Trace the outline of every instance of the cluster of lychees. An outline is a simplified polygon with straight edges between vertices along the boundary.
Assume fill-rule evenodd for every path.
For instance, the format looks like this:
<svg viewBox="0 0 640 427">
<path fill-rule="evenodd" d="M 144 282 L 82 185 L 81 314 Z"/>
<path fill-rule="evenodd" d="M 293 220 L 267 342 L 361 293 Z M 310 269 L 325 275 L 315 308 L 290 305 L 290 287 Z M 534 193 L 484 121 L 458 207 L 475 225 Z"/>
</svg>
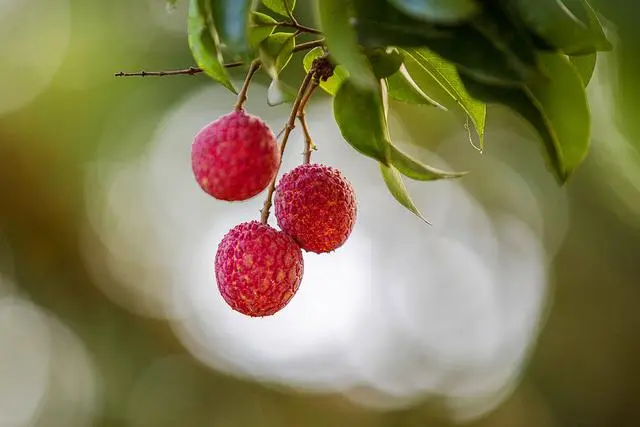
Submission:
<svg viewBox="0 0 640 427">
<path fill-rule="evenodd" d="M 352 186 L 337 169 L 325 165 L 304 163 L 283 175 L 275 188 L 275 215 L 281 232 L 267 224 L 268 213 L 263 212 L 262 220 L 241 223 L 229 231 L 219 244 L 215 259 L 215 275 L 221 295 L 231 308 L 248 316 L 257 317 L 272 315 L 285 307 L 298 290 L 303 276 L 303 262 L 302 249 L 308 252 L 321 253 L 331 252 L 343 245 L 352 231 L 356 216 L 356 201 Z M 201 188 L 216 199 L 228 201 L 242 201 L 254 197 L 271 185 L 275 184 L 281 161 L 281 152 L 274 134 L 263 120 L 237 107 L 233 112 L 220 117 L 203 128 L 196 136 L 192 146 L 192 166 L 194 175 Z M 272 193 L 268 192 L 269 204 Z"/>
</svg>

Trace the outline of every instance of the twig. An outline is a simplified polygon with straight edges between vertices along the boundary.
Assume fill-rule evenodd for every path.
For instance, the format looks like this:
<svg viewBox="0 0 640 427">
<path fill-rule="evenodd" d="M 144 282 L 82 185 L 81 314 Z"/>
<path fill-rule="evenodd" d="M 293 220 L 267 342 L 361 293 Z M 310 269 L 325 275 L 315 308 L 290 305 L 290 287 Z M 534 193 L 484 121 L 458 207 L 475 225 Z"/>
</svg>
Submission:
<svg viewBox="0 0 640 427">
<path fill-rule="evenodd" d="M 248 71 L 246 75 L 245 80 L 241 89 L 238 95 L 237 101 L 234 107 L 235 110 L 238 111 L 242 109 L 244 103 L 247 99 L 247 92 L 249 88 L 252 79 L 254 75 L 258 70 L 261 66 L 261 61 L 258 59 L 254 59 L 251 63 Z"/>
<path fill-rule="evenodd" d="M 306 164 L 310 163 L 310 160 L 312 151 L 316 149 L 316 147 L 311 137 L 306 119 L 305 108 L 306 110 L 306 105 L 311 97 L 314 91 L 319 85 L 319 81 L 315 77 L 311 82 L 307 91 L 307 92 L 301 102 L 298 110 L 297 117 L 301 125 L 303 132 L 305 143 L 305 147 L 304 154 L 303 163 Z"/>
<path fill-rule="evenodd" d="M 294 16 L 291 9 L 289 7 L 288 0 L 283 0 L 284 6 L 287 13 L 287 15 L 293 24 L 297 26 L 299 25 L 297 20 Z"/>
<path fill-rule="evenodd" d="M 261 221 L 264 225 L 267 223 L 270 213 L 270 209 L 272 205 L 272 199 L 275 188 L 278 172 L 282 163 L 282 157 L 286 147 L 290 134 L 295 127 L 295 121 L 301 104 L 306 94 L 313 77 L 314 70 L 311 70 L 305 77 L 300 87 L 287 123 L 284 132 L 280 146 L 280 163 L 277 169 L 278 169 L 268 188 L 266 198 L 261 213 Z"/>
<path fill-rule="evenodd" d="M 325 41 L 324 37 L 320 39 L 302 43 L 294 47 L 293 52 L 298 52 L 308 50 L 310 50 L 316 47 L 320 47 L 325 45 Z"/>
<path fill-rule="evenodd" d="M 205 70 L 201 68 L 192 66 L 186 69 L 162 71 L 144 71 L 128 73 L 129 72 L 119 72 L 114 74 L 115 77 L 141 77 L 154 76 L 156 77 L 176 75 L 193 75 L 201 73 Z M 312 49 L 316 47 L 324 46 L 324 39 L 319 39 L 299 44 L 294 47 L 293 52 L 298 52 Z M 244 62 L 231 62 L 223 65 L 227 68 L 233 68 L 243 66 Z"/>
<path fill-rule="evenodd" d="M 306 33 L 320 35 L 322 34 L 322 31 L 306 26 L 303 25 L 296 22 L 278 22 L 276 25 L 280 27 L 287 28 L 291 28 L 295 29 L 300 33 Z"/>
<path fill-rule="evenodd" d="M 156 76 L 163 77 L 161 76 L 182 75 L 193 75 L 198 74 L 203 72 L 202 68 L 192 66 L 186 69 L 173 70 L 163 71 L 144 71 L 128 73 L 126 72 L 119 72 L 114 74 L 115 77 L 132 77 L 137 76 L 141 77 L 152 76 Z M 242 66 L 245 63 L 241 62 L 233 62 L 231 63 L 225 64 L 225 68 L 233 68 Z"/>
</svg>

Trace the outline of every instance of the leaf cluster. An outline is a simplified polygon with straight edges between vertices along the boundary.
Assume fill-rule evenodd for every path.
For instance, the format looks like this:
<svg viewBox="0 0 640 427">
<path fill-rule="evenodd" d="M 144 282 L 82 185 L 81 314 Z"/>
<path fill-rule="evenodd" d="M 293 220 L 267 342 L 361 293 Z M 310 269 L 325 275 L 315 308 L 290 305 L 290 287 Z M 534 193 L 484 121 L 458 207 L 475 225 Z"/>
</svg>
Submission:
<svg viewBox="0 0 640 427">
<path fill-rule="evenodd" d="M 279 80 L 280 72 L 290 64 L 294 51 L 305 49 L 296 41 L 299 35 L 307 32 L 319 38 L 305 56 L 301 64 L 308 73 L 314 60 L 326 55 L 335 67 L 332 77 L 320 82 L 320 87 L 332 97 L 335 120 L 345 140 L 358 152 L 378 162 L 384 180 L 395 199 L 422 218 L 407 192 L 402 178 L 424 181 L 458 177 L 465 174 L 443 171 L 423 164 L 400 150 L 392 141 L 388 127 L 389 100 L 450 110 L 472 124 L 479 142 L 478 148 L 483 149 L 487 104 L 499 104 L 511 110 L 528 122 L 537 133 L 548 168 L 563 185 L 587 155 L 590 138 L 590 114 L 585 90 L 595 67 L 597 53 L 611 49 L 597 14 L 586 0 L 314 0 L 318 30 L 300 25 L 294 15 L 296 0 L 189 0 L 188 38 L 193 57 L 205 73 L 231 91 L 237 92 L 224 65 L 230 61 L 261 60 L 262 68 L 271 78 L 267 102 L 271 105 L 292 101 L 297 91 Z"/>
</svg>

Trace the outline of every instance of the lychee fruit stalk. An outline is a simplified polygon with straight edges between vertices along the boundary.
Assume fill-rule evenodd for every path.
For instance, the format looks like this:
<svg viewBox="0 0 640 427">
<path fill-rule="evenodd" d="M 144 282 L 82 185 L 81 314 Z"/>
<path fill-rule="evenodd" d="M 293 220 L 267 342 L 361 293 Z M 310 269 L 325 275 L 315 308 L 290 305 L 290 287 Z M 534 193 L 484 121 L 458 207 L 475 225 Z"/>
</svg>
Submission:
<svg viewBox="0 0 640 427">
<path fill-rule="evenodd" d="M 192 169 L 199 186 L 207 193 L 219 200 L 232 201 L 241 201 L 246 200 L 262 192 L 276 175 L 280 161 L 280 154 L 275 136 L 266 123 L 259 118 L 240 109 L 222 116 L 202 128 L 195 137 L 191 151 Z"/>
<path fill-rule="evenodd" d="M 215 274 L 219 290 L 224 299 L 232 309 L 248 316 L 257 317 L 273 315 L 287 305 L 299 288 L 303 272 L 303 259 L 301 249 L 290 236 L 258 221 L 251 221 L 237 225 L 226 234 L 219 245 L 215 259 Z"/>
<path fill-rule="evenodd" d="M 356 220 L 357 208 L 354 190 L 348 180 L 336 169 L 328 166 L 317 164 L 303 164 L 290 171 L 282 177 L 276 189 L 275 198 L 275 214 L 279 227 L 298 242 L 301 248 L 309 252 L 322 253 L 334 251 L 345 243 L 352 231 Z"/>
</svg>

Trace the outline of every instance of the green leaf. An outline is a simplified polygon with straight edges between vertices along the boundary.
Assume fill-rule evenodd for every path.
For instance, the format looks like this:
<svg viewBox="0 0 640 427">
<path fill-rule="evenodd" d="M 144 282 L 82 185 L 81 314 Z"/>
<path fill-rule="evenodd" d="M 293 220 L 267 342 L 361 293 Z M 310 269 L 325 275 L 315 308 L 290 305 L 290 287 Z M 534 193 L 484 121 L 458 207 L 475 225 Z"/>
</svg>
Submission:
<svg viewBox="0 0 640 427">
<path fill-rule="evenodd" d="M 209 0 L 215 28 L 214 30 L 218 37 L 221 46 L 224 46 L 224 52 L 233 60 L 250 60 L 249 31 L 249 22 L 251 9 L 253 0 Z"/>
<path fill-rule="evenodd" d="M 223 64 L 222 56 L 217 42 L 213 35 L 213 25 L 211 16 L 208 6 L 208 0 L 190 0 L 188 18 L 188 43 L 194 59 L 199 67 L 209 76 L 234 93 L 237 93 Z"/>
<path fill-rule="evenodd" d="M 582 0 L 512 0 L 512 4 L 518 11 L 525 23 L 540 37 L 566 54 L 581 54 L 590 53 L 600 50 L 609 50 L 611 46 L 598 23 L 596 28 L 590 23 L 581 21 L 574 13 L 578 13 L 590 20 L 594 18 L 597 23 L 597 18 L 586 2 Z M 570 9 L 567 4 L 573 5 Z"/>
<path fill-rule="evenodd" d="M 251 19 L 251 23 L 249 37 L 249 43 L 252 47 L 256 47 L 264 40 L 272 34 L 277 25 L 277 21 L 269 15 L 257 12 L 252 12 Z"/>
<path fill-rule="evenodd" d="M 590 81 L 595 69 L 597 59 L 597 55 L 595 52 L 590 54 L 569 57 L 569 59 L 573 65 L 583 81 L 584 87 L 587 87 Z"/>
<path fill-rule="evenodd" d="M 475 0 L 390 0 L 390 2 L 400 10 L 410 16 L 417 19 L 424 20 L 428 22 L 453 23 L 468 19 L 479 11 L 479 7 Z"/>
<path fill-rule="evenodd" d="M 368 47 L 376 47 L 395 46 L 399 47 L 412 46 L 422 46 L 431 38 L 452 37 L 454 32 L 452 28 L 442 26 L 438 26 L 414 19 L 401 12 L 387 0 L 353 0 L 357 18 L 355 25 L 360 43 Z"/>
<path fill-rule="evenodd" d="M 503 104 L 518 113 L 532 125 L 540 135 L 549 167 L 560 183 L 564 183 L 581 163 L 588 152 L 590 140 L 590 114 L 582 80 L 567 58 L 559 54 L 541 54 L 541 63 L 550 79 L 543 83 L 530 84 L 521 88 L 508 88 L 488 85 L 476 81 L 468 76 L 462 75 L 464 84 L 473 96 L 486 102 Z"/>
<path fill-rule="evenodd" d="M 564 3 L 569 10 L 589 29 L 596 39 L 597 41 L 594 46 L 595 50 L 600 51 L 610 51 L 613 47 L 609 40 L 607 38 L 598 16 L 587 0 L 563 0 Z M 587 51 L 583 52 L 577 52 L 574 54 L 587 53 L 591 53 L 591 51 Z"/>
<path fill-rule="evenodd" d="M 416 67 L 416 71 L 411 74 L 424 92 L 430 92 L 429 88 L 435 87 L 441 89 L 453 103 L 442 100 L 445 106 L 452 107 L 462 110 L 471 121 L 478 135 L 480 148 L 484 147 L 484 135 L 486 111 L 486 106 L 481 102 L 473 98 L 468 92 L 461 80 L 455 67 L 437 55 L 425 49 L 416 49 L 412 48 L 404 50 L 405 63 Z"/>
<path fill-rule="evenodd" d="M 358 19 L 355 24 L 360 42 L 363 46 L 370 47 L 394 46 L 399 47 L 425 47 L 482 81 L 493 84 L 516 85 L 541 76 L 536 63 L 534 45 L 529 40 L 529 34 L 523 29 L 518 30 L 515 24 L 506 16 L 505 12 L 488 6 L 499 0 L 486 1 L 481 13 L 474 16 L 472 21 L 461 25 L 451 26 L 436 25 L 426 22 L 419 21 L 403 14 L 384 0 L 354 0 L 356 5 Z"/>
<path fill-rule="evenodd" d="M 262 62 L 263 69 L 273 78 L 277 77 L 280 72 L 284 69 L 291 59 L 295 45 L 295 36 L 291 33 L 278 32 L 271 35 L 264 40 L 260 45 L 260 58 Z"/>
<path fill-rule="evenodd" d="M 374 48 L 376 49 L 371 49 L 367 52 L 367 56 L 371 64 L 371 66 L 377 79 L 385 78 L 390 76 L 396 72 L 403 63 L 403 55 L 395 48 Z"/>
<path fill-rule="evenodd" d="M 403 152 L 391 144 L 390 151 L 390 160 L 392 165 L 396 167 L 398 171 L 409 178 L 419 181 L 428 181 L 461 177 L 467 174 L 469 172 L 448 172 L 422 163 Z"/>
<path fill-rule="evenodd" d="M 344 139 L 356 150 L 364 155 L 375 159 L 388 165 L 389 153 L 389 143 L 387 123 L 383 104 L 382 93 L 379 84 L 376 90 L 365 90 L 355 84 L 350 76 L 339 88 L 333 100 L 333 112 L 338 126 Z"/>
<path fill-rule="evenodd" d="M 388 189 L 395 199 L 403 206 L 422 220 L 428 224 L 430 224 L 417 208 L 411 198 L 399 172 L 394 166 L 386 166 L 382 163 L 380 163 L 380 169 L 385 183 Z"/>
<path fill-rule="evenodd" d="M 325 91 L 331 95 L 335 95 L 342 82 L 348 78 L 349 74 L 342 65 L 337 65 L 334 69 L 333 75 L 325 81 L 320 81 L 320 87 Z M 320 46 L 308 51 L 303 60 L 303 65 L 305 72 L 309 72 L 315 59 L 324 55 L 324 51 Z"/>
<path fill-rule="evenodd" d="M 370 65 L 366 57 L 362 52 L 359 46 L 356 33 L 351 24 L 351 0 L 322 0 L 317 2 L 317 9 L 320 25 L 325 37 L 326 44 L 337 63 L 343 65 L 353 80 L 353 84 L 363 89 L 375 90 L 377 83 Z"/>
<path fill-rule="evenodd" d="M 264 5 L 269 9 L 274 12 L 278 13 L 278 14 L 283 16 L 287 16 L 292 13 L 295 8 L 296 0 L 261 0 Z"/>
<path fill-rule="evenodd" d="M 522 82 L 545 78 L 539 68 L 535 47 L 526 28 L 519 24 L 509 12 L 496 5 L 488 3 L 483 9 L 482 13 L 473 18 L 472 23 L 473 27 L 481 34 L 502 54 L 501 58 L 508 69 L 513 70 Z"/>
<path fill-rule="evenodd" d="M 402 64 L 396 73 L 390 76 L 386 79 L 388 89 L 388 93 L 391 98 L 397 101 L 416 104 L 424 104 L 434 106 L 446 110 L 446 108 L 427 95 L 418 85 L 411 76 L 404 64 Z"/>
</svg>

